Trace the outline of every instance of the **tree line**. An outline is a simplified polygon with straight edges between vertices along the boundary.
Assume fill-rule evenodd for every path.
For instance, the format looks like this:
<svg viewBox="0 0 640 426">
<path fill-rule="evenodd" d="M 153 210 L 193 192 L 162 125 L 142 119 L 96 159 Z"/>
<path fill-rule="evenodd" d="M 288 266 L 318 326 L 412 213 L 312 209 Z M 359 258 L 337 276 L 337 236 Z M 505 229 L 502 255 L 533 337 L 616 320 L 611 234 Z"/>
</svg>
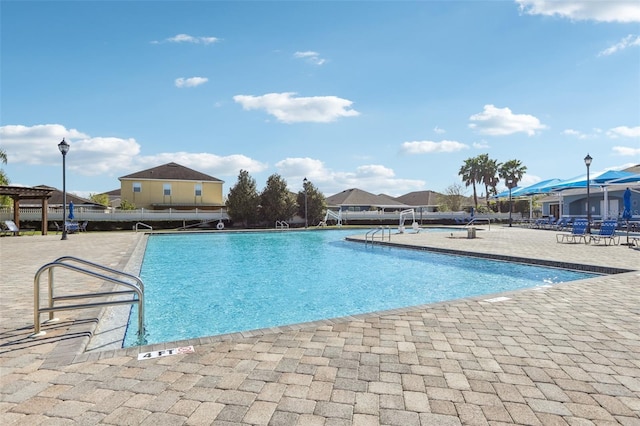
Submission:
<svg viewBox="0 0 640 426">
<path fill-rule="evenodd" d="M 240 170 L 236 184 L 230 188 L 226 202 L 227 213 L 232 221 L 240 223 L 245 227 L 257 225 L 272 225 L 277 221 L 286 221 L 297 215 L 306 219 L 310 225 L 315 225 L 322 221 L 326 208 L 326 201 L 324 196 L 310 180 L 304 179 L 302 190 L 294 194 L 288 190 L 286 180 L 277 174 L 269 176 L 264 189 L 258 193 L 255 179 L 245 170 Z"/>
</svg>

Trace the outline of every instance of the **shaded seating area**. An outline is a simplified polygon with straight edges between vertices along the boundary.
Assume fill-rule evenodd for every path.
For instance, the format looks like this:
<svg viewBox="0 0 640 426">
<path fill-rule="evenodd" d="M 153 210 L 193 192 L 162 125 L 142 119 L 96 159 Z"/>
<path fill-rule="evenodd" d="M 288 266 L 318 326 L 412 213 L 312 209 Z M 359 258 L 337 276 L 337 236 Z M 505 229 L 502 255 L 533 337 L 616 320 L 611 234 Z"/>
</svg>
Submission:
<svg viewBox="0 0 640 426">
<path fill-rule="evenodd" d="M 556 234 L 556 239 L 558 243 L 577 243 L 583 241 L 586 245 L 589 241 L 588 239 L 587 228 L 588 223 L 586 219 L 576 219 L 573 223 L 572 227 L 571 232 L 564 233 L 560 234 Z"/>
<path fill-rule="evenodd" d="M 47 222 L 48 201 L 54 189 L 48 188 L 39 188 L 15 186 L 0 186 L 0 195 L 4 195 L 10 197 L 13 201 L 13 219 L 12 221 L 19 230 L 20 224 L 20 201 L 27 199 L 36 199 L 41 201 L 41 223 L 43 224 L 41 231 L 43 236 L 47 234 L 47 226 L 45 225 Z"/>
<path fill-rule="evenodd" d="M 597 244 L 602 242 L 606 245 L 615 245 L 619 244 L 620 237 L 616 233 L 617 224 L 617 220 L 607 220 L 603 221 L 598 233 L 590 236 L 589 242 L 593 242 Z"/>
</svg>

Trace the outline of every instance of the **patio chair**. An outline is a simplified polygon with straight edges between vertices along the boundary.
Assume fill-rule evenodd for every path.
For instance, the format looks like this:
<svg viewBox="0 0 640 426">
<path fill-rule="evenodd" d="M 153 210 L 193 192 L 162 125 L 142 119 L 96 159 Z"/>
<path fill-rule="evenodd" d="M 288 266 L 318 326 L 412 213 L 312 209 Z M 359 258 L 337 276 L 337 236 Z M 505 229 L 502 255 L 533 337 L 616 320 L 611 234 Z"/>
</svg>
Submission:
<svg viewBox="0 0 640 426">
<path fill-rule="evenodd" d="M 63 229 L 57 222 L 53 222 L 53 224 L 56 229 L 56 234 L 57 234 L 63 231 Z"/>
<path fill-rule="evenodd" d="M 4 231 L 4 232 L 13 233 L 14 236 L 18 236 L 21 232 L 26 231 L 32 231 L 32 234 L 34 234 L 36 230 L 35 228 L 23 228 L 22 230 L 16 225 L 14 221 L 10 220 L 5 220 L 4 222 L 8 231 Z"/>
<path fill-rule="evenodd" d="M 576 219 L 573 223 L 572 229 L 570 233 L 556 234 L 556 239 L 558 243 L 577 243 L 582 240 L 586 244 L 590 241 L 587 238 L 587 223 L 588 223 L 586 219 Z"/>
<path fill-rule="evenodd" d="M 86 232 L 86 228 L 88 224 L 88 221 L 85 221 L 78 225 L 78 231 L 81 232 Z"/>
<path fill-rule="evenodd" d="M 590 236 L 589 242 L 593 241 L 594 243 L 598 244 L 602 241 L 606 245 L 610 245 L 615 245 L 619 244 L 620 237 L 616 233 L 617 224 L 617 220 L 607 220 L 603 221 L 598 233 Z"/>
</svg>

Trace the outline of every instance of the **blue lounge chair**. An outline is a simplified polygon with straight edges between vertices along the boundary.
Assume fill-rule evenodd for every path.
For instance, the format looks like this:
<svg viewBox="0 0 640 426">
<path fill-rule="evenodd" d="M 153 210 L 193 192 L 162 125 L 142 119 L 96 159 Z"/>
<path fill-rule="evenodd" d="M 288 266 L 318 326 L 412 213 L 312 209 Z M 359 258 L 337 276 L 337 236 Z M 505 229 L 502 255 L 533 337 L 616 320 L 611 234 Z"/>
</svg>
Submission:
<svg viewBox="0 0 640 426">
<path fill-rule="evenodd" d="M 554 227 L 556 231 L 564 231 L 569 228 L 570 224 L 571 218 L 567 217 L 561 217 L 556 223 Z"/>
<path fill-rule="evenodd" d="M 587 226 L 588 222 L 584 219 L 576 219 L 573 223 L 572 229 L 570 233 L 556 234 L 556 239 L 558 243 L 577 243 L 582 240 L 586 245 L 589 241 L 587 238 Z"/>
<path fill-rule="evenodd" d="M 619 244 L 620 237 L 616 235 L 617 220 L 607 220 L 603 221 L 598 233 L 590 236 L 589 242 L 593 241 L 594 243 L 599 244 L 601 240 L 606 245 L 612 244 L 610 245 L 615 245 Z"/>
</svg>

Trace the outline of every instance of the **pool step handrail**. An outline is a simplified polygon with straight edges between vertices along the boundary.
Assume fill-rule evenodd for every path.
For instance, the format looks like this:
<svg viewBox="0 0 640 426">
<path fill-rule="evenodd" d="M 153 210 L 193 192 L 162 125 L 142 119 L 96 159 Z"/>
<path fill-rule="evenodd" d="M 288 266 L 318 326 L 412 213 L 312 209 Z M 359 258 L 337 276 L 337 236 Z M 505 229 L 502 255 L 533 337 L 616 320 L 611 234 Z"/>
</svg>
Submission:
<svg viewBox="0 0 640 426">
<path fill-rule="evenodd" d="M 278 229 L 289 229 L 289 224 L 285 221 L 276 220 L 275 224 L 275 228 Z"/>
<path fill-rule="evenodd" d="M 99 307 L 132 304 L 138 304 L 138 339 L 143 339 L 145 331 L 144 326 L 144 283 L 139 277 L 85 260 L 70 256 L 63 256 L 39 268 L 34 277 L 34 333 L 32 337 L 42 336 L 46 333 L 40 329 L 40 314 L 49 312 L 49 322 L 56 321 L 53 314 L 57 311 L 72 310 Z M 76 272 L 126 287 L 128 290 L 119 290 L 59 296 L 54 295 L 54 268 L 61 268 Z M 48 272 L 48 307 L 40 307 L 40 278 L 44 272 Z M 62 305 L 55 306 L 55 302 L 82 299 L 93 299 L 101 297 L 108 299 L 103 301 Z M 112 296 L 122 296 L 131 294 L 135 298 L 113 300 Z M 95 270 L 106 272 L 112 275 L 106 275 Z"/>
<path fill-rule="evenodd" d="M 488 228 L 490 231 L 490 225 L 491 221 L 490 218 L 473 218 L 463 227 L 467 228 L 470 226 L 482 221 L 486 222 L 488 224 Z"/>
<path fill-rule="evenodd" d="M 137 222 L 134 227 L 135 232 L 138 232 L 139 227 L 143 227 L 147 228 L 152 231 L 153 229 L 153 227 L 152 226 L 142 222 Z"/>
<path fill-rule="evenodd" d="M 365 247 L 369 239 L 369 236 L 371 236 L 371 243 L 373 246 L 375 238 L 376 234 L 381 233 L 381 241 L 384 241 L 385 227 L 381 226 L 380 227 L 370 230 L 365 234 Z M 390 242 L 391 238 L 391 228 L 387 225 L 386 229 L 388 233 L 388 239 Z"/>
</svg>

